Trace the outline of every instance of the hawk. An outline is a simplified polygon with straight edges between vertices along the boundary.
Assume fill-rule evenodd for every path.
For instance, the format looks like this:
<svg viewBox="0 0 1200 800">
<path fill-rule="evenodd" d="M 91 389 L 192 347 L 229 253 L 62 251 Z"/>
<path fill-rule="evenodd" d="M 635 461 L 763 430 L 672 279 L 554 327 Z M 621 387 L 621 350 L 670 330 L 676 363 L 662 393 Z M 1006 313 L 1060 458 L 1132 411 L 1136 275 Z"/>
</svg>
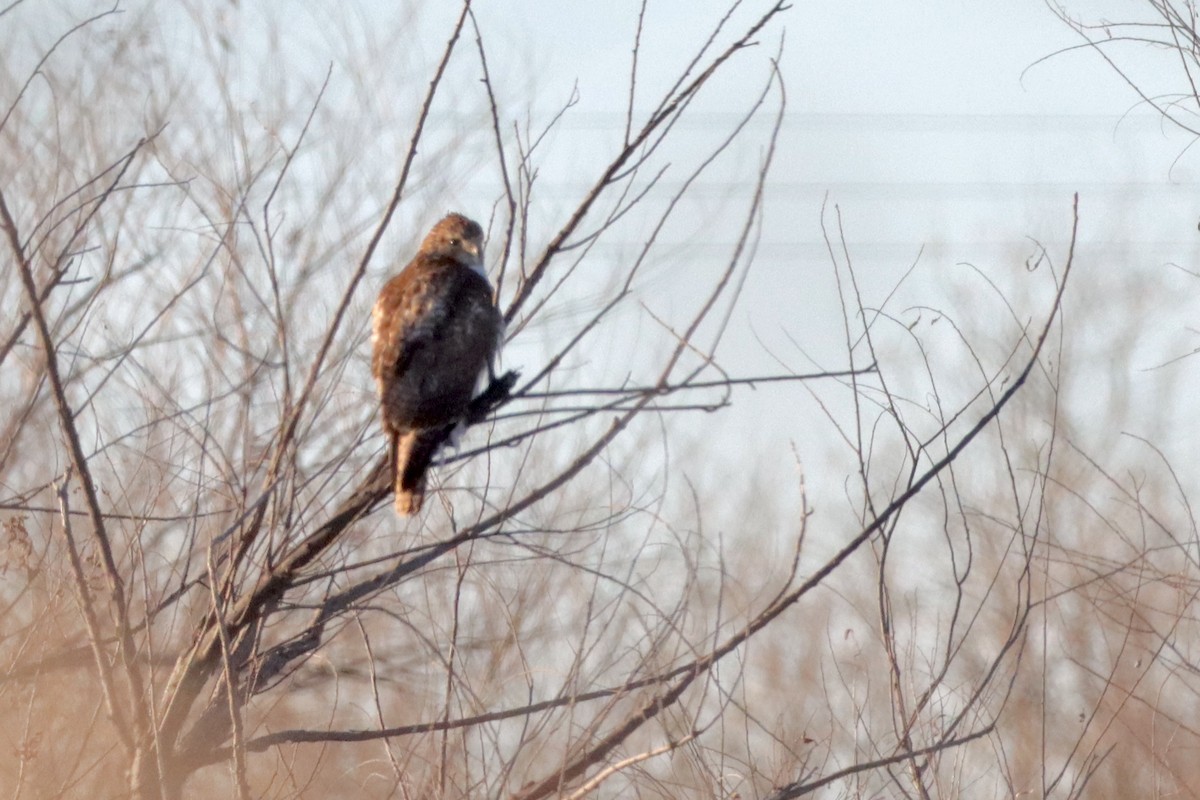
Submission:
<svg viewBox="0 0 1200 800">
<path fill-rule="evenodd" d="M 383 286 L 372 312 L 372 372 L 376 381 L 381 405 L 383 430 L 388 437 L 394 472 L 395 508 L 400 515 L 417 514 L 423 502 L 425 475 L 439 444 L 446 438 L 445 429 L 463 419 L 481 376 L 489 372 L 502 335 L 502 317 L 493 302 L 493 292 L 483 265 L 483 228 L 462 214 L 450 213 L 429 231 L 415 257 Z"/>
</svg>

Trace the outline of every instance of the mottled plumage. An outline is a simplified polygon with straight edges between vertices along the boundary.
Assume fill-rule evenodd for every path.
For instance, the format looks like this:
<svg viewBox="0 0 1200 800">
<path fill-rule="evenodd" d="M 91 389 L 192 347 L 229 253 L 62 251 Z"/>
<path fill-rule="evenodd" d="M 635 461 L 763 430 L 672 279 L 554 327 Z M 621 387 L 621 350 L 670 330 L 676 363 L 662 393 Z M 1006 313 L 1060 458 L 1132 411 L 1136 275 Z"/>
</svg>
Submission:
<svg viewBox="0 0 1200 800">
<path fill-rule="evenodd" d="M 372 319 L 372 371 L 378 386 L 384 431 L 389 438 L 394 466 L 395 506 L 400 515 L 419 512 L 423 500 L 424 478 L 445 427 L 462 420 L 480 377 L 490 366 L 501 337 L 502 319 L 492 300 L 492 289 L 483 270 L 483 232 L 478 224 L 459 214 L 451 214 L 439 221 L 425 238 L 417 255 L 403 270 L 384 285 L 375 304 Z"/>
</svg>

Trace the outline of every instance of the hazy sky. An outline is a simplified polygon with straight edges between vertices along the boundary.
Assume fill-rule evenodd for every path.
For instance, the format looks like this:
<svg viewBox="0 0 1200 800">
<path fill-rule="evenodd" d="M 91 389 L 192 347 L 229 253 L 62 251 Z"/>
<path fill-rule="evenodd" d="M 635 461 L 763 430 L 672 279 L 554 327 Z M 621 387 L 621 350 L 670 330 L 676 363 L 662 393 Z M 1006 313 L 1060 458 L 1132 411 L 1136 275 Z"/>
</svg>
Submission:
<svg viewBox="0 0 1200 800">
<path fill-rule="evenodd" d="M 1195 158 L 1171 166 L 1189 138 L 1161 127 L 1154 113 L 1134 108 L 1137 98 L 1092 50 L 1080 50 L 1036 61 L 1082 41 L 1039 0 L 986 4 L 949 0 L 888 3 L 822 0 L 796 3 L 785 15 L 786 39 L 781 63 L 789 94 L 785 156 L 774 182 L 797 202 L 828 191 L 847 206 L 857 199 L 871 214 L 872 242 L 1014 240 L 1007 226 L 1037 225 L 1043 212 L 1059 207 L 1078 189 L 1094 211 L 1120 201 L 1123 215 L 1147 213 L 1138 204 L 1149 203 L 1157 230 L 1128 231 L 1134 240 L 1193 242 L 1198 204 L 1180 202 L 1196 175 Z M 576 79 L 582 96 L 580 112 L 623 111 L 633 12 L 636 2 L 596 6 L 580 3 L 549 4 L 536 20 L 520 22 L 509 43 L 521 48 L 521 32 L 538 43 L 529 54 L 539 85 L 561 97 Z M 648 73 L 674 65 L 674 55 L 700 39 L 722 12 L 724 2 L 650 3 L 642 69 Z M 1179 216 L 1162 219 L 1165 197 Z M 760 47 L 773 50 L 778 42 L 768 35 Z M 873 213 L 878 202 L 889 205 L 889 214 Z M 504 7 L 481 5 L 483 17 Z M 1136 64 L 1138 50 L 1121 50 Z"/>
<path fill-rule="evenodd" d="M 1079 191 L 1081 219 L 1075 319 L 1087 326 L 1072 339 L 1083 352 L 1076 375 L 1097 405 L 1122 404 L 1122 428 L 1144 435 L 1171 430 L 1175 457 L 1196 464 L 1185 428 L 1195 433 L 1194 413 L 1177 418 L 1163 411 L 1163 396 L 1190 379 L 1192 360 L 1161 371 L 1152 368 L 1195 347 L 1192 310 L 1200 281 L 1172 265 L 1195 270 L 1200 218 L 1196 154 L 1187 151 L 1189 136 L 1163 125 L 1094 51 L 1078 50 L 1035 63 L 1082 40 L 1041 2 L 798 0 L 754 50 L 737 54 L 731 80 L 717 81 L 701 96 L 678 141 L 681 155 L 694 139 L 710 141 L 735 122 L 768 74 L 767 56 L 778 51 L 789 104 L 767 191 L 763 238 L 728 344 L 740 370 L 769 369 L 782 357 L 792 368 L 807 368 L 795 342 L 831 369 L 840 347 L 840 314 L 821 231 L 822 204 L 840 208 L 849 249 L 874 301 L 880 303 L 915 260 L 919 267 L 891 309 L 907 321 L 916 319 L 915 304 L 952 300 L 967 311 L 981 283 L 958 265 L 970 261 L 1018 300 L 1027 282 L 1046 283 L 1025 267 L 1041 242 L 1061 262 L 1069 232 L 1071 196 Z M 624 121 L 637 1 L 606 3 L 481 0 L 474 5 L 485 37 L 503 114 L 514 120 L 547 118 L 576 90 L 579 98 L 548 145 L 536 212 L 552 223 L 594 179 Z M 457 4 L 424 2 L 416 23 L 426 35 L 415 37 L 397 3 L 240 5 L 221 12 L 243 65 L 234 75 L 254 105 L 274 98 L 255 95 L 284 75 L 310 94 L 333 64 L 330 106 L 341 91 L 373 104 L 402 106 L 424 88 L 455 15 Z M 697 223 L 674 231 L 700 278 L 726 258 L 735 220 L 762 153 L 768 113 L 743 148 L 702 180 L 680 216 Z M 725 11 L 725 0 L 652 0 L 646 9 L 636 107 L 650 107 Z M 74 2 L 54 16 L 46 3 L 26 3 L 0 22 L 7 67 L 16 71 L 62 30 L 62 21 L 109 8 L 109 3 Z M 499 197 L 496 174 L 486 161 L 489 132 L 478 134 L 483 160 L 468 170 L 454 197 L 437 198 L 439 206 L 487 210 Z M 1170 62 L 1151 62 L 1142 49 L 1118 51 L 1130 66 L 1181 90 Z M 478 87 L 478 68 L 466 48 L 455 62 L 461 87 Z M 1120 18 L 1143 3 L 1087 3 L 1089 16 Z M 128 3 L 129 17 L 153 8 L 185 28 L 190 18 L 173 6 Z M 755 419 L 776 412 L 763 392 L 741 398 Z M 684 289 L 675 273 L 663 272 L 661 304 Z M 747 4 L 729 25 L 739 32 L 766 4 Z M 620 259 L 622 248 L 609 246 L 594 257 Z M 1121 431 L 1097 432 L 1100 448 Z M 419 197 L 402 215 L 432 202 Z M 372 63 L 349 63 L 369 51 Z M 756 434 L 778 442 L 776 430 Z"/>
<path fill-rule="evenodd" d="M 1107 449 L 1123 431 L 1145 435 L 1196 428 L 1169 411 L 1182 386 L 1192 385 L 1190 360 L 1159 371 L 1156 366 L 1195 347 L 1191 296 L 1200 293 L 1200 282 L 1175 267 L 1196 270 L 1200 197 L 1196 190 L 1199 153 L 1186 150 L 1192 138 L 1162 122 L 1092 49 L 1079 49 L 1038 61 L 1083 41 L 1039 0 L 991 4 L 953 0 L 890 3 L 820 0 L 796 3 L 783 20 L 787 34 L 780 66 L 788 88 L 788 113 L 768 193 L 766 239 L 741 308 L 754 335 L 741 342 L 747 353 L 785 346 L 784 331 L 813 343 L 839 328 L 820 225 L 820 207 L 826 200 L 840 207 L 856 264 L 880 295 L 923 252 L 912 295 L 920 300 L 926 284 L 943 284 L 961 261 L 976 264 L 1007 287 L 1019 286 L 1036 241 L 1050 247 L 1061 263 L 1069 233 L 1071 196 L 1079 191 L 1081 217 L 1075 325 L 1095 326 L 1094 332 L 1074 329 L 1081 362 L 1073 376 L 1096 409 L 1078 408 L 1084 419 L 1100 408 L 1120 406 L 1121 430 L 1094 431 L 1096 445 Z M 557 87 L 561 96 L 578 81 L 580 128 L 618 124 L 626 90 L 633 1 L 604 7 L 581 3 L 550 4 L 535 22 L 507 23 L 512 46 L 525 46 L 542 88 Z M 701 39 L 725 3 L 651 2 L 642 55 L 645 73 L 674 66 L 680 49 Z M 802 316 L 779 296 L 780 274 L 798 275 L 801 291 L 813 286 L 814 303 Z M 1137 75 L 1161 68 L 1142 48 L 1114 50 Z M 1090 18 L 1128 19 L 1139 3 L 1089 4 Z M 1189 437 L 1174 435 L 1165 443 L 1182 468 L 1197 468 Z M 726 85 L 704 108 L 742 108 L 745 98 Z M 761 47 L 772 51 L 779 43 L 777 34 L 763 38 Z M 1167 87 L 1185 88 L 1162 71 Z M 967 278 L 963 293 L 980 289 Z"/>
</svg>

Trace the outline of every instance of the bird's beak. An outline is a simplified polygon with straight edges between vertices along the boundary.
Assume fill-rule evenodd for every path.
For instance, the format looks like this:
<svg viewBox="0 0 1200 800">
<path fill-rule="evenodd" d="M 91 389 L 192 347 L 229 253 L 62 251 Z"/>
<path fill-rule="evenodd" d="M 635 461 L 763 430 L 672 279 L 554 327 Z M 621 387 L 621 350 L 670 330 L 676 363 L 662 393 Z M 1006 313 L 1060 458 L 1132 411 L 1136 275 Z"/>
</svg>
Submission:
<svg viewBox="0 0 1200 800">
<path fill-rule="evenodd" d="M 482 262 L 483 254 L 483 247 L 481 242 L 468 240 L 463 242 L 463 248 L 465 252 L 469 254 L 475 259 Z"/>
</svg>

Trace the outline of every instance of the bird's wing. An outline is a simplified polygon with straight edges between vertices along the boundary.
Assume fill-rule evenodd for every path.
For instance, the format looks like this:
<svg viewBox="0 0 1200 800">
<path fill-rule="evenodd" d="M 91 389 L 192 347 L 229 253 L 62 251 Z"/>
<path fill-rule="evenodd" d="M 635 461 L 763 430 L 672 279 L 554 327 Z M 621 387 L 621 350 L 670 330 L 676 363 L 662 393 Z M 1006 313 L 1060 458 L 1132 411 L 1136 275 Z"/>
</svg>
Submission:
<svg viewBox="0 0 1200 800">
<path fill-rule="evenodd" d="M 416 353 L 436 339 L 450 311 L 446 296 L 448 278 L 452 280 L 453 272 L 440 268 L 436 259 L 419 256 L 398 275 L 385 284 L 373 309 L 373 333 L 374 347 L 371 370 L 377 379 L 403 374 L 412 362 Z"/>
</svg>

